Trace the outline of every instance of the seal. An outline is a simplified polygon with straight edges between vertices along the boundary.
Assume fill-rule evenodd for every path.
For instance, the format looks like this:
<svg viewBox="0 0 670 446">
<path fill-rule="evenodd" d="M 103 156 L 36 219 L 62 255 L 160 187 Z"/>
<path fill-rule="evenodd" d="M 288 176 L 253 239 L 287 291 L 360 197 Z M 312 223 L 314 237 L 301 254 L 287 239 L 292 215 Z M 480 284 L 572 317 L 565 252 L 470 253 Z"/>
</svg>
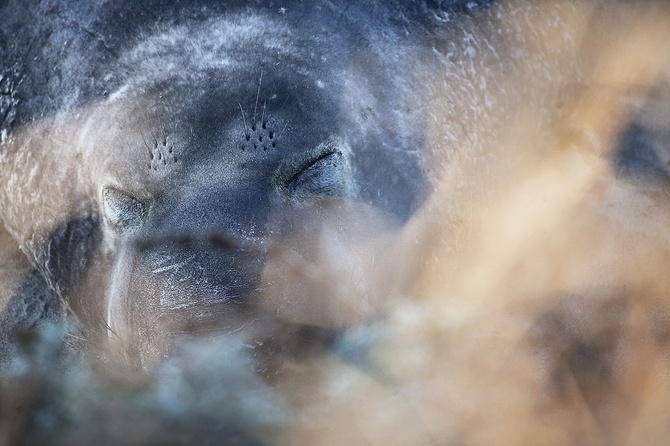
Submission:
<svg viewBox="0 0 670 446">
<path fill-rule="evenodd" d="M 429 88 L 432 69 L 428 39 L 441 14 L 465 14 L 475 2 L 453 2 L 446 7 L 432 7 L 422 3 L 286 2 L 280 7 L 272 3 L 200 1 L 185 6 L 177 2 L 117 2 L 82 6 L 11 1 L 2 5 L 2 90 L 0 219 L 34 269 L 30 298 L 50 308 L 48 314 L 74 314 L 90 338 L 130 334 L 139 339 L 161 338 L 145 321 L 165 320 L 174 332 L 224 326 L 231 330 L 248 318 L 249 299 L 263 287 L 259 280 L 268 250 L 285 235 L 294 234 L 315 215 L 332 223 L 343 213 L 324 211 L 352 204 L 363 215 L 376 208 L 380 228 L 403 225 L 421 201 L 427 188 L 422 162 Z M 26 306 L 26 294 L 14 289 L 6 314 L 16 305 Z M 14 326 L 35 325 L 32 316 Z M 140 345 L 135 353 L 150 350 Z"/>
<path fill-rule="evenodd" d="M 432 183 L 431 167 L 444 165 L 453 170 L 464 163 L 491 165 L 506 155 L 489 151 L 507 117 L 532 100 L 551 122 L 561 110 L 545 106 L 552 94 L 517 94 L 543 85 L 544 72 L 552 73 L 552 85 L 579 83 L 572 45 L 537 51 L 522 32 L 504 31 L 496 16 L 534 17 L 531 5 L 468 1 L 430 2 L 315 2 L 258 2 L 198 0 L 187 5 L 169 1 L 117 2 L 83 6 L 12 0 L 2 3 L 0 97 L 0 216 L 3 224 L 3 255 L 20 267 L 2 296 L 4 329 L 10 331 L 74 315 L 89 339 L 122 338 L 134 358 L 147 354 L 165 333 L 234 330 L 259 317 L 255 312 L 273 300 L 272 286 L 287 282 L 289 271 L 266 264 L 278 246 L 313 257 L 322 227 L 363 240 L 405 224 L 422 202 Z M 666 171 L 652 152 L 628 151 L 626 141 L 614 161 L 625 175 L 654 171 L 660 179 Z M 305 299 L 313 316 L 295 318 L 305 324 L 320 320 L 318 299 Z M 575 5 L 558 3 L 547 13 L 570 17 Z M 344 281 L 361 282 L 367 267 L 360 266 Z M 343 264 L 355 258 L 323 249 Z M 284 295 L 280 312 L 295 298 Z M 504 76 L 519 78 L 505 84 Z"/>
</svg>

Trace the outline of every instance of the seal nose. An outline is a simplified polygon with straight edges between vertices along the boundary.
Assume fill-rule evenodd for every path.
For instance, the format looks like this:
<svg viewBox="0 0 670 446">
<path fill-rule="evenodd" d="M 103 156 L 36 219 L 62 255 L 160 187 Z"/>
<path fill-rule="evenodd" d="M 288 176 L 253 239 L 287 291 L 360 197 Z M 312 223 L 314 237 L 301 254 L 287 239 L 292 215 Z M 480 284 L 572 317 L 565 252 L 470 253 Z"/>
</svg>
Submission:
<svg viewBox="0 0 670 446">
<path fill-rule="evenodd" d="M 128 363 L 151 364 L 166 353 L 180 336 L 195 336 L 206 333 L 229 333 L 243 326 L 253 312 L 248 303 L 248 298 L 256 288 L 263 257 L 262 247 L 256 243 L 238 238 L 216 230 L 170 231 L 146 236 L 136 236 L 124 242 L 115 261 L 106 303 L 107 337 L 113 347 L 124 354 Z"/>
<path fill-rule="evenodd" d="M 149 237 L 138 237 L 132 238 L 124 243 L 119 250 L 112 275 L 113 280 L 107 296 L 107 313 L 106 320 L 109 338 L 120 327 L 127 325 L 128 311 L 133 306 L 132 300 L 137 296 L 132 296 L 130 290 L 133 277 L 137 272 L 135 267 L 137 257 L 147 252 L 169 246 L 179 249 L 195 252 L 207 247 L 226 254 L 241 253 L 257 248 L 218 231 L 207 231 L 199 233 L 174 231 L 160 234 Z"/>
</svg>

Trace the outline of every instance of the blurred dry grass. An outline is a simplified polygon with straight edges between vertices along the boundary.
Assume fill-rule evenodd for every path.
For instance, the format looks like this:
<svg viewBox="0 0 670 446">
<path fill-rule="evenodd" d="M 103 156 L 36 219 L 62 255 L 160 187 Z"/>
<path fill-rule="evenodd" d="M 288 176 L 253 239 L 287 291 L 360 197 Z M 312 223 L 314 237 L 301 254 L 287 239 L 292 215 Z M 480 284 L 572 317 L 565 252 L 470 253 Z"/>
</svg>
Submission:
<svg viewBox="0 0 670 446">
<path fill-rule="evenodd" d="M 632 120 L 657 130 L 658 158 L 667 160 L 670 86 L 670 7 L 664 2 L 549 3 L 534 7 L 531 18 L 506 13 L 508 27 L 525 30 L 518 39 L 530 68 L 498 80 L 503 102 L 522 91 L 516 106 L 497 116 L 495 109 L 467 130 L 487 137 L 460 140 L 474 145 L 447 155 L 438 151 L 452 148 L 442 143 L 443 125 L 433 129 L 436 162 L 447 160 L 434 192 L 387 254 L 392 261 L 377 263 L 367 277 L 382 277 L 384 295 L 377 297 L 389 313 L 380 334 L 360 331 L 358 337 L 381 339 L 371 344 L 367 366 L 354 366 L 333 355 L 319 361 L 298 364 L 287 376 L 288 394 L 297 401 L 300 415 L 284 435 L 285 444 L 666 444 L 670 408 L 668 348 L 670 246 L 666 228 L 670 227 L 670 197 L 667 184 L 635 181 L 617 173 L 615 164 L 617 143 Z M 454 103 L 452 92 L 436 97 L 435 114 Z M 532 66 L 553 51 L 557 63 L 537 70 Z M 509 3 L 501 9 L 527 8 Z M 560 26 L 548 23 L 557 16 Z"/>
</svg>

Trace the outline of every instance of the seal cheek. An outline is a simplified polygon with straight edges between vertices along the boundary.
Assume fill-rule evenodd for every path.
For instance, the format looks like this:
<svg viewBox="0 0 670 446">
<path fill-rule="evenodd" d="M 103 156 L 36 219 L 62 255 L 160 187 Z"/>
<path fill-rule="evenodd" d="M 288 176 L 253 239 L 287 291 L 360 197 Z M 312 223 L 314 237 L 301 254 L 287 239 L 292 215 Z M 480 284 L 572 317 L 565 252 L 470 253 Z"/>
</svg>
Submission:
<svg viewBox="0 0 670 446">
<path fill-rule="evenodd" d="M 105 224 L 115 235 L 126 235 L 135 232 L 141 228 L 149 215 L 149 205 L 140 200 L 128 193 L 111 186 L 105 186 L 102 191 L 101 197 L 102 209 Z"/>
</svg>

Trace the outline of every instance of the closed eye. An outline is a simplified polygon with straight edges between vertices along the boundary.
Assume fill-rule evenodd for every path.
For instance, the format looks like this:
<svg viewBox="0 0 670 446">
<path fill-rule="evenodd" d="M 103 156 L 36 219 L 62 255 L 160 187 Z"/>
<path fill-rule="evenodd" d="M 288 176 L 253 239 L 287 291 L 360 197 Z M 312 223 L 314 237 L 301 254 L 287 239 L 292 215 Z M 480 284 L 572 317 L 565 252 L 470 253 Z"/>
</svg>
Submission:
<svg viewBox="0 0 670 446">
<path fill-rule="evenodd" d="M 107 185 L 102 192 L 102 211 L 105 223 L 118 235 L 128 234 L 141 228 L 147 218 L 149 211 L 149 207 L 147 204 L 128 193 Z"/>
<path fill-rule="evenodd" d="M 353 191 L 352 171 L 344 149 L 333 143 L 333 141 L 322 145 L 304 161 L 292 162 L 285 166 L 280 176 L 280 181 L 289 196 L 298 198 L 310 195 L 345 197 L 351 196 Z"/>
</svg>

